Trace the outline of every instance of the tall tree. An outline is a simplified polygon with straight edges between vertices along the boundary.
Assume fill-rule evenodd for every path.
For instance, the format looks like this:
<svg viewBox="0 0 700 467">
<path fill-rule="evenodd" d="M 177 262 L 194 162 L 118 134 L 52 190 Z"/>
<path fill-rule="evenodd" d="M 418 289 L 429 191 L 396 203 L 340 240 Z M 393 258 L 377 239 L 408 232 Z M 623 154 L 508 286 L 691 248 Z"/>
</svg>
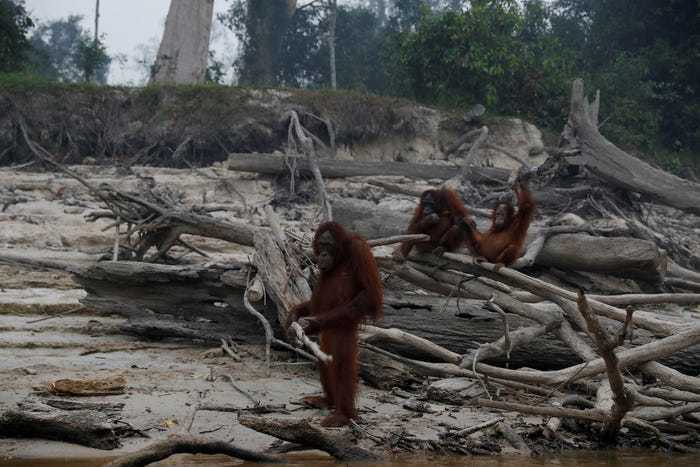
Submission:
<svg viewBox="0 0 700 467">
<path fill-rule="evenodd" d="M 330 65 L 330 83 L 332 89 L 337 89 L 336 51 L 336 39 L 337 7 L 337 0 L 328 0 L 328 6 L 327 4 L 329 26 L 328 33 L 328 41 Z"/>
<path fill-rule="evenodd" d="M 32 49 L 30 55 L 29 63 L 32 71 L 47 78 L 67 82 L 77 82 L 94 80 L 100 83 L 106 83 L 107 76 L 111 59 L 100 39 L 95 43 L 93 38 L 81 25 L 83 17 L 76 14 L 71 16 L 41 25 L 36 29 L 30 40 Z"/>
<path fill-rule="evenodd" d="M 189 83 L 198 83 L 205 82 L 213 13 L 213 0 L 171 0 L 170 6 L 163 35 L 152 74 L 152 82 Z"/>
<path fill-rule="evenodd" d="M 283 39 L 292 22 L 293 17 L 297 9 L 297 0 L 234 0 L 226 13 L 219 16 L 219 20 L 236 33 L 242 44 L 242 54 L 236 64 L 239 71 L 239 83 L 246 85 L 274 85 L 278 83 L 282 57 Z"/>
<path fill-rule="evenodd" d="M 100 0 L 96 0 L 95 10 L 94 31 L 94 41 L 96 44 L 99 39 L 99 28 L 100 6 Z"/>
<path fill-rule="evenodd" d="M 23 0 L 0 0 L 0 72 L 18 71 L 22 68 L 27 55 L 30 49 L 30 45 L 27 36 L 28 31 L 32 28 L 34 24 L 25 9 Z"/>
<path fill-rule="evenodd" d="M 90 47 L 83 46 L 82 54 L 84 57 L 82 61 L 86 81 L 97 81 L 96 68 L 98 58 L 102 45 L 99 34 L 100 1 L 101 0 L 96 0 L 94 20 L 94 32 L 93 41 Z"/>
</svg>

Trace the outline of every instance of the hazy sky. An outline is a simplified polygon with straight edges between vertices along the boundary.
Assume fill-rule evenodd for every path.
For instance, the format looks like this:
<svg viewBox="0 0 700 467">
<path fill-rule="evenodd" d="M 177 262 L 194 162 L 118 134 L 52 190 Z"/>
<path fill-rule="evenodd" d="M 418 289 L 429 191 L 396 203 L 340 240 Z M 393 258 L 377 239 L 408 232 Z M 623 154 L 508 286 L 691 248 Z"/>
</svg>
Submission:
<svg viewBox="0 0 700 467">
<path fill-rule="evenodd" d="M 121 55 L 127 59 L 124 63 L 113 63 L 110 69 L 109 84 L 140 84 L 145 77 L 143 67 L 138 65 L 137 59 L 149 54 L 153 54 L 159 43 L 168 9 L 171 0 L 100 0 L 100 33 L 105 35 L 105 42 L 108 52 L 112 56 Z M 95 0 L 26 0 L 26 6 L 34 19 L 43 22 L 66 17 L 72 14 L 84 15 L 83 27 L 92 32 L 94 27 L 94 18 Z M 212 48 L 217 54 L 217 58 L 229 64 L 235 56 L 237 47 L 235 38 L 231 32 L 224 28 L 215 19 L 212 37 Z M 226 9 L 229 3 L 224 0 L 215 0 L 215 14 Z"/>
</svg>

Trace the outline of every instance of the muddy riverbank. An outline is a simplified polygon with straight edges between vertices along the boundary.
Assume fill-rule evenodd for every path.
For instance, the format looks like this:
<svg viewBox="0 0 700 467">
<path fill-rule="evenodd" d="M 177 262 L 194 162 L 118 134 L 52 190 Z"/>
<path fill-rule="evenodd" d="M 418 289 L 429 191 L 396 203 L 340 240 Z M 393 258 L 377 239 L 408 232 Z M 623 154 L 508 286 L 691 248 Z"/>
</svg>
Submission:
<svg viewBox="0 0 700 467">
<path fill-rule="evenodd" d="M 124 377 L 127 382 L 125 394 L 80 398 L 81 402 L 106 402 L 124 405 L 118 417 L 140 433 L 124 439 L 121 449 L 102 451 L 56 441 L 0 438 L 0 467 L 8 465 L 98 465 L 102 460 L 130 452 L 174 434 L 200 435 L 261 451 L 275 444 L 276 439 L 251 430 L 239 424 L 235 413 L 194 409 L 202 404 L 249 407 L 251 398 L 263 404 L 285 407 L 272 417 L 321 419 L 327 412 L 300 406 L 300 397 L 321 390 L 315 368 L 287 352 L 274 351 L 271 375 L 265 374 L 262 344 L 237 344 L 240 362 L 204 343 L 171 339 L 153 341 L 123 333 L 124 318 L 77 307 L 84 293 L 68 273 L 5 264 L 0 266 L 0 413 L 20 403 L 45 398 L 47 383 L 61 379 Z M 398 455 L 400 465 L 418 455 L 416 466 L 430 465 L 537 466 L 550 461 L 572 466 L 637 464 L 641 466 L 662 465 L 670 460 L 690 459 L 690 466 L 697 458 L 667 457 L 640 452 L 620 454 L 588 453 L 546 457 L 557 451 L 601 447 L 589 436 L 562 428 L 564 438 L 547 442 L 542 433 L 543 417 L 430 401 L 431 412 L 405 408 L 406 401 L 425 392 L 421 383 L 404 391 L 384 391 L 362 384 L 359 402 L 361 418 L 358 431 L 351 431 L 361 446 Z M 0 183 L 23 201 L 9 206 L 0 214 L 0 248 L 52 258 L 70 256 L 76 262 L 109 253 L 114 240 L 107 219 L 88 224 L 83 216 L 101 208 L 74 180 L 55 173 L 1 170 Z M 227 208 L 214 214 L 223 218 L 243 218 L 253 225 L 264 225 L 263 207 L 275 198 L 274 179 L 230 172 L 219 166 L 199 171 L 141 167 L 125 172 L 113 167 L 75 166 L 76 171 L 96 183 L 104 181 L 128 190 L 147 180 L 181 191 L 185 202 L 221 203 Z M 479 431 L 451 447 L 444 443 L 444 432 L 471 427 L 501 416 L 519 432 L 539 457 L 529 459 L 508 457 L 516 451 L 501 436 L 490 430 Z M 218 240 L 193 238 L 187 240 L 208 255 L 207 259 L 191 254 L 186 259 L 196 263 L 246 261 L 253 249 Z M 314 204 L 277 209 L 286 225 L 302 225 L 314 217 Z M 167 461 L 161 465 L 242 465 L 221 457 L 179 458 Z M 657 446 L 651 436 L 631 436 L 624 428 L 620 446 Z M 314 457 L 292 454 L 293 465 L 329 465 L 330 458 L 315 452 Z M 513 394 L 521 403 L 538 404 L 543 396 L 513 389 Z M 446 457 L 426 457 L 456 453 L 485 455 L 478 460 Z M 330 192 L 342 193 L 347 182 L 331 181 L 328 185 Z M 222 173 L 235 185 L 236 194 L 217 180 Z M 394 203 L 408 212 L 413 205 L 405 201 Z M 390 248 L 374 250 L 378 255 L 387 254 Z"/>
</svg>

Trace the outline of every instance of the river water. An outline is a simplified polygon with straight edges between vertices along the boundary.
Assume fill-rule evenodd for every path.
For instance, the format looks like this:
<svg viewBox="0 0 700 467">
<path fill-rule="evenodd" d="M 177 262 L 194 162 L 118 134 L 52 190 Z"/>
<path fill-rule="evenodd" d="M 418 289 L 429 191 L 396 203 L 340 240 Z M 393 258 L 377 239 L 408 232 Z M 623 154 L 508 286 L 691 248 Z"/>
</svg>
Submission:
<svg viewBox="0 0 700 467">
<path fill-rule="evenodd" d="M 353 462 L 352 467 L 535 467 L 548 465 L 555 465 L 559 467 L 603 467 L 612 466 L 657 467 L 663 466 L 684 467 L 700 466 L 700 455 L 668 455 L 638 450 L 621 450 L 619 451 L 580 451 L 529 458 L 521 456 L 466 457 L 438 457 L 434 458 L 416 457 L 412 458 L 406 457 L 390 462 L 366 464 Z M 245 463 L 223 456 L 201 456 L 179 455 L 151 466 L 172 467 L 270 467 L 273 465 Z M 0 467 L 100 467 L 110 459 L 92 459 L 70 460 L 54 458 L 44 459 L 9 460 L 0 458 Z M 329 458 L 298 454 L 289 456 L 291 467 L 328 467 L 342 465 Z"/>
</svg>

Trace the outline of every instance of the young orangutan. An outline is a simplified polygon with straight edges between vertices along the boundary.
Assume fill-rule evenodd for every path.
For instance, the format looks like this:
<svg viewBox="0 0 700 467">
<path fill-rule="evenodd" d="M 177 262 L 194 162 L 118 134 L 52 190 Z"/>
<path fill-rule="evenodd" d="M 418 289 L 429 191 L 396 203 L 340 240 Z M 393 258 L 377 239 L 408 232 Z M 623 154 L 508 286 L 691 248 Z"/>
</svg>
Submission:
<svg viewBox="0 0 700 467">
<path fill-rule="evenodd" d="M 522 255 L 525 238 L 535 210 L 535 204 L 527 185 L 517 179 L 512 187 L 518 199 L 518 209 L 517 214 L 511 203 L 507 202 L 498 203 L 492 213 L 492 224 L 489 230 L 482 234 L 471 223 L 461 223 L 460 225 L 467 235 L 467 241 L 473 253 L 501 266 L 511 264 Z"/>
<path fill-rule="evenodd" d="M 414 247 L 421 252 L 432 252 L 439 255 L 447 251 L 455 251 L 466 241 L 466 232 L 458 227 L 461 222 L 473 223 L 467 210 L 454 191 L 446 188 L 436 190 L 428 190 L 422 193 L 421 198 L 407 229 L 407 234 L 426 234 L 430 236 L 430 240 L 419 242 L 404 242 L 394 254 L 399 258 L 406 258 Z"/>
<path fill-rule="evenodd" d="M 379 319 L 383 312 L 383 290 L 377 266 L 367 242 L 361 237 L 348 232 L 339 223 L 327 222 L 319 226 L 313 239 L 313 249 L 321 273 L 319 282 L 313 291 L 311 300 L 292 309 L 292 317 L 297 320 L 307 335 L 320 334 L 320 348 L 334 358 L 329 365 L 321 364 L 320 375 L 324 396 L 308 396 L 303 399 L 309 405 L 317 407 L 333 407 L 335 411 L 321 421 L 321 426 L 334 427 L 347 425 L 356 416 L 355 401 L 358 384 L 358 325 L 368 318 Z"/>
</svg>

